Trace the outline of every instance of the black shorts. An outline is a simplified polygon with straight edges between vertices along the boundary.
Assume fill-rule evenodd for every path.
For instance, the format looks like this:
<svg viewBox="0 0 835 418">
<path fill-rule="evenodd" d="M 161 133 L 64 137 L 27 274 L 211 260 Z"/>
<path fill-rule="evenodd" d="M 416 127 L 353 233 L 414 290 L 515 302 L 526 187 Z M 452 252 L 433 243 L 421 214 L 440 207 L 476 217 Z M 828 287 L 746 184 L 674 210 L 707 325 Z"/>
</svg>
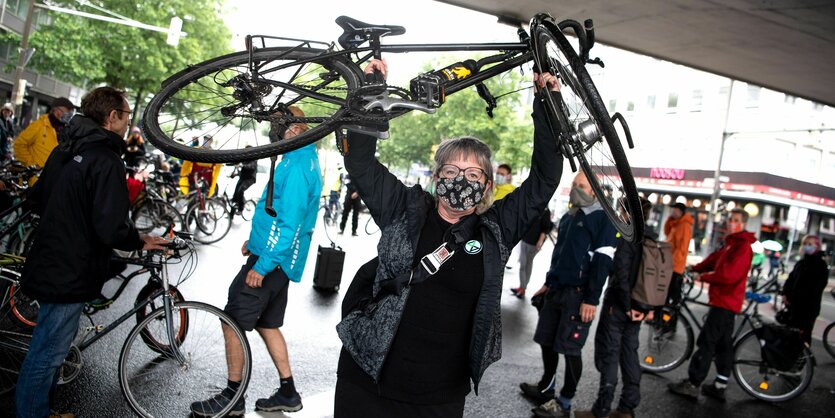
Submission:
<svg viewBox="0 0 835 418">
<path fill-rule="evenodd" d="M 232 317 L 243 330 L 250 331 L 256 328 L 278 328 L 282 326 L 288 299 L 288 290 L 289 280 L 285 273 L 278 267 L 266 275 L 263 280 L 261 288 L 254 288 L 247 286 L 245 281 L 247 274 L 257 261 L 259 256 L 250 255 L 246 263 L 230 285 L 227 304 L 223 310 Z"/>
<path fill-rule="evenodd" d="M 582 301 L 582 290 L 578 287 L 554 287 L 546 294 L 544 304 L 539 314 L 539 318 L 534 336 L 534 341 L 543 346 L 553 346 L 554 352 L 572 356 L 579 356 L 589 334 L 591 322 L 582 322 L 580 316 L 580 305 Z"/>
</svg>

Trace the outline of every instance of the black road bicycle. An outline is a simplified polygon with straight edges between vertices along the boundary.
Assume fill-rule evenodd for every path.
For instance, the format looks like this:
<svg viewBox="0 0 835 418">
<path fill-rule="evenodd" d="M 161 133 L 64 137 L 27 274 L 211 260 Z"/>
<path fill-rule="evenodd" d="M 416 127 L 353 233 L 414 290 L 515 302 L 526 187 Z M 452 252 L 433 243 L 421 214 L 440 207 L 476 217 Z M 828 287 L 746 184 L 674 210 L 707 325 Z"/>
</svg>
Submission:
<svg viewBox="0 0 835 418">
<path fill-rule="evenodd" d="M 246 50 L 192 65 L 167 79 L 147 107 L 143 117 L 145 132 L 152 143 L 166 153 L 186 160 L 219 163 L 237 162 L 270 157 L 274 167 L 276 155 L 297 149 L 335 132 L 338 145 L 342 145 L 346 129 L 372 128 L 382 138 L 390 120 L 413 110 L 434 113 L 448 95 L 475 86 L 490 115 L 497 102 L 483 82 L 533 62 L 534 72 L 549 72 L 559 77 L 562 86 L 559 94 L 535 87 L 545 103 L 548 119 L 564 155 L 575 172 L 578 166 L 585 172 L 606 213 L 623 237 L 631 241 L 641 238 L 643 220 L 633 177 L 614 123 L 619 121 L 629 146 L 633 147 L 628 127 L 620 114 L 609 115 L 585 66 L 589 63 L 603 65 L 602 61 L 588 57 L 595 40 L 592 21 L 555 20 L 548 14 L 538 14 L 531 20 L 529 33 L 519 28 L 519 42 L 510 43 L 470 44 L 417 44 L 383 45 L 380 38 L 406 33 L 404 27 L 367 24 L 344 16 L 335 20 L 344 30 L 337 44 L 267 36 L 248 36 Z M 469 51 L 488 56 L 450 66 L 451 71 L 420 74 L 411 81 L 408 89 L 386 85 L 379 77 L 365 77 L 360 66 L 384 53 L 444 52 Z M 271 142 L 264 133 L 293 123 L 307 123 L 311 129 L 290 139 Z M 189 147 L 184 140 L 195 135 L 211 135 L 214 139 L 214 149 Z M 286 110 L 293 104 L 305 112 L 305 117 L 294 117 Z M 575 34 L 579 53 L 562 32 L 569 29 Z M 268 196 L 266 211 L 274 215 L 272 196 Z M 273 46 L 276 42 L 290 46 Z"/>
</svg>

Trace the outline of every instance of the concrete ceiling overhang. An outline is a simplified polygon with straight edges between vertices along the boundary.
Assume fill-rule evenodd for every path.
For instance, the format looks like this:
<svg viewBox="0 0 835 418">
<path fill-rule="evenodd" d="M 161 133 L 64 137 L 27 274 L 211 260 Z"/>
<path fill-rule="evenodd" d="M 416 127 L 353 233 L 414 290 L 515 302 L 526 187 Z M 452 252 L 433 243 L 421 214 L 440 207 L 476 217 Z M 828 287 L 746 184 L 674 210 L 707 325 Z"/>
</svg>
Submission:
<svg viewBox="0 0 835 418">
<path fill-rule="evenodd" d="M 642 0 L 620 1 L 584 0 L 437 0 L 442 2 L 494 15 L 506 22 L 527 22 L 535 13 L 548 12 L 558 20 L 569 18 L 581 21 L 591 17 L 594 21 L 596 39 L 601 43 L 743 81 L 829 105 L 835 107 L 835 0 L 729 0 L 717 1 L 681 0 Z"/>
</svg>

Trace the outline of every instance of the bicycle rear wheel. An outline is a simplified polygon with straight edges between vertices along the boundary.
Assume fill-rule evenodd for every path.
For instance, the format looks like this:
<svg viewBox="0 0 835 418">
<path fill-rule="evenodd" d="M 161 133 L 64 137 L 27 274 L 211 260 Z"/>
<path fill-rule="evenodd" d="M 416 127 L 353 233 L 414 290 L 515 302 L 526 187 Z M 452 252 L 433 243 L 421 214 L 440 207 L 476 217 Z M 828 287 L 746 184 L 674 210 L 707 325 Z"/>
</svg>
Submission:
<svg viewBox="0 0 835 418">
<path fill-rule="evenodd" d="M 694 348 L 694 335 L 691 323 L 685 316 L 679 313 L 676 321 L 667 313 L 663 313 L 660 318 L 642 323 L 639 332 L 639 349 L 638 356 L 642 370 L 654 373 L 661 373 L 670 371 L 678 367 L 686 361 L 692 353 Z"/>
<path fill-rule="evenodd" d="M 254 215 L 256 206 L 256 200 L 250 199 L 245 201 L 244 205 L 240 212 L 241 218 L 245 221 L 250 221 Z"/>
<path fill-rule="evenodd" d="M 741 388 L 752 397 L 769 402 L 781 402 L 790 400 L 800 395 L 809 385 L 812 379 L 814 370 L 814 359 L 809 349 L 804 347 L 803 351 L 792 369 L 785 371 L 776 370 L 768 365 L 762 357 L 762 346 L 754 331 L 751 330 L 738 339 L 734 346 L 734 360 L 733 373 Z"/>
<path fill-rule="evenodd" d="M 132 218 L 137 229 L 141 233 L 146 234 L 161 235 L 167 232 L 172 225 L 174 230 L 182 232 L 184 223 L 182 216 L 175 207 L 168 203 L 160 200 L 152 199 L 146 199 L 133 211 Z"/>
<path fill-rule="evenodd" d="M 835 357 L 835 322 L 831 322 L 826 328 L 823 334 L 823 343 L 826 350 L 834 359 Z"/>
<path fill-rule="evenodd" d="M 553 119 L 559 121 L 562 130 L 561 141 L 568 141 L 568 151 L 577 159 L 605 212 L 622 237 L 630 241 L 640 240 L 643 235 L 643 217 L 633 176 L 616 130 L 595 86 L 577 53 L 553 21 L 549 19 L 539 19 L 532 25 L 531 32 L 536 64 L 539 72 L 549 72 L 558 76 L 561 82 L 561 94 L 544 94 L 546 105 Z"/>
<path fill-rule="evenodd" d="M 223 416 L 245 392 L 251 374 L 251 353 L 245 335 L 229 316 L 213 306 L 197 302 L 183 302 L 174 304 L 174 315 L 184 310 L 188 317 L 188 336 L 177 349 L 184 357 L 180 362 L 171 351 L 160 353 L 150 348 L 139 338 L 144 330 L 151 330 L 156 335 L 166 335 L 163 309 L 154 311 L 130 331 L 121 352 L 119 362 L 119 377 L 121 392 L 134 412 L 144 417 L 183 416 L 190 414 L 190 403 L 209 398 L 227 386 L 227 380 L 225 339 L 221 324 L 232 330 L 234 338 L 242 347 L 242 363 L 241 386 L 226 409 L 216 416 Z M 178 321 L 174 321 L 174 334 L 180 332 Z"/>
<path fill-rule="evenodd" d="M 339 125 L 336 120 L 345 113 L 348 93 L 360 84 L 359 69 L 341 56 L 318 58 L 325 50 L 306 48 L 268 48 L 256 50 L 252 53 L 252 67 L 249 52 L 244 51 L 216 58 L 190 67 L 174 75 L 164 82 L 160 91 L 150 102 L 143 116 L 144 132 L 152 143 L 166 153 L 190 161 L 221 163 L 248 161 L 285 153 L 311 143 L 328 135 Z M 290 105 L 299 106 L 305 113 L 305 118 L 293 118 L 295 122 L 305 122 L 311 129 L 291 139 L 271 143 L 267 135 L 274 113 Z M 214 137 L 213 148 L 190 147 L 185 143 L 195 137 L 202 139 L 206 135 Z M 256 69 L 259 75 L 253 76 L 251 69 Z"/>
<path fill-rule="evenodd" d="M 18 378 L 23 361 L 28 351 L 31 340 L 31 332 L 8 330 L 0 330 L 0 395 L 6 394 L 14 389 Z"/>
</svg>

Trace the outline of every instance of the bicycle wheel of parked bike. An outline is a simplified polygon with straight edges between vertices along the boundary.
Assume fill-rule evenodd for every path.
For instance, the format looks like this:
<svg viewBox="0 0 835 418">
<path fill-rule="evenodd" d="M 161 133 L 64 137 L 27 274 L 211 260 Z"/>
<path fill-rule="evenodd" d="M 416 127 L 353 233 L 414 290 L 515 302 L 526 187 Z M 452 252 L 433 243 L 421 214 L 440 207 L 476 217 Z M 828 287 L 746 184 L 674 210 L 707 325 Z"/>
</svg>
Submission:
<svg viewBox="0 0 835 418">
<path fill-rule="evenodd" d="M 827 352 L 835 359 L 835 322 L 831 322 L 825 329 L 823 336 L 822 341 Z"/>
<path fill-rule="evenodd" d="M 189 67 L 166 80 L 158 94 L 150 101 L 143 116 L 144 132 L 151 142 L 167 154 L 190 161 L 222 163 L 254 160 L 288 152 L 323 138 L 338 126 L 337 119 L 346 112 L 346 99 L 348 92 L 359 85 L 359 70 L 354 64 L 337 57 L 316 59 L 324 50 L 308 48 L 267 48 L 255 50 L 252 54 L 252 66 L 249 52 L 239 52 L 209 60 Z M 305 118 L 290 118 L 289 122 L 305 122 L 311 129 L 291 139 L 271 143 L 265 134 L 270 128 L 270 118 L 275 119 L 274 113 L 290 105 L 299 106 L 305 113 Z M 183 142 L 210 134 L 214 139 L 212 148 L 190 147 Z M 253 76 L 252 69 L 257 70 L 258 77 Z"/>
<path fill-rule="evenodd" d="M 250 221 L 255 213 L 256 201 L 251 199 L 245 201 L 244 205 L 240 213 L 242 219 L 246 221 Z"/>
<path fill-rule="evenodd" d="M 15 387 L 23 361 L 28 351 L 31 340 L 31 331 L 4 329 L 0 329 L 0 396 L 12 391 Z"/>
<path fill-rule="evenodd" d="M 22 325 L 29 328 L 34 328 L 37 323 L 37 319 L 39 310 L 39 305 L 37 301 L 31 298 L 21 291 L 17 285 L 11 285 L 9 289 L 9 304 L 12 316 Z"/>
<path fill-rule="evenodd" d="M 611 119 L 581 59 L 553 21 L 544 19 L 533 25 L 531 31 L 536 63 L 539 72 L 550 72 L 559 76 L 561 83 L 561 94 L 544 94 L 546 105 L 552 116 L 551 120 L 560 122 L 562 133 L 562 141 L 567 141 L 567 151 L 577 159 L 604 210 L 622 237 L 630 241 L 641 240 L 643 228 L 643 218 L 633 177 L 619 138 Z"/>
<path fill-rule="evenodd" d="M 135 208 L 132 214 L 132 219 L 137 229 L 141 233 L 146 234 L 161 235 L 168 231 L 171 226 L 177 231 L 182 231 L 184 225 L 182 216 L 175 207 L 168 203 L 160 200 L 152 199 L 145 199 Z"/>
<path fill-rule="evenodd" d="M 762 354 L 762 346 L 755 332 L 751 330 L 739 338 L 734 345 L 734 358 L 733 373 L 741 388 L 752 397 L 769 402 L 783 402 L 799 396 L 809 385 L 812 379 L 814 370 L 814 358 L 808 348 L 804 347 L 802 353 L 791 369 L 784 371 L 778 370 L 770 366 L 764 360 Z"/>
<path fill-rule="evenodd" d="M 150 349 L 159 353 L 164 353 L 171 348 L 167 337 L 155 335 L 149 330 L 145 330 L 139 333 L 143 341 Z M 186 338 L 188 329 L 188 318 L 186 310 L 180 310 L 173 320 L 179 322 L 176 336 L 176 340 L 179 344 Z M 135 307 L 142 303 L 162 287 L 161 283 L 151 281 L 141 289 L 136 298 Z M 148 304 L 144 305 L 143 308 L 136 312 L 137 323 L 141 323 L 151 312 L 162 307 L 163 302 L 161 297 L 157 297 Z M 169 290 L 174 302 L 184 302 L 185 300 L 183 296 L 175 286 L 169 286 Z M 156 319 L 162 321 L 165 317 L 160 317 Z"/>
<path fill-rule="evenodd" d="M 214 199 L 204 201 L 202 209 L 200 204 L 196 204 L 190 208 L 185 217 L 186 230 L 193 235 L 194 240 L 204 244 L 211 244 L 217 242 L 226 236 L 231 228 L 232 218 L 227 208 L 221 201 Z"/>
<path fill-rule="evenodd" d="M 694 336 L 692 326 L 687 318 L 679 313 L 677 320 L 673 320 L 669 313 L 662 313 L 661 317 L 641 324 L 639 334 L 639 348 L 638 355 L 641 368 L 645 371 L 656 373 L 668 372 L 678 367 L 686 361 L 692 353 L 694 348 Z"/>
<path fill-rule="evenodd" d="M 160 309 L 153 312 L 131 330 L 121 351 L 119 362 L 119 380 L 122 393 L 133 411 L 144 417 L 185 416 L 190 414 L 190 404 L 197 401 L 207 400 L 227 386 L 227 376 L 225 340 L 222 325 L 232 331 L 231 335 L 241 347 L 242 374 L 234 377 L 241 379 L 241 386 L 226 407 L 214 416 L 224 416 L 245 393 L 251 371 L 251 352 L 244 334 L 229 316 L 213 306 L 197 302 L 179 302 L 174 305 L 174 314 L 178 315 L 180 311 L 187 311 L 188 338 L 181 342 L 175 354 L 170 350 L 161 353 L 148 347 L 140 338 L 145 329 L 160 337 L 166 335 L 164 310 Z M 174 320 L 174 334 L 180 332 L 180 324 Z"/>
</svg>

